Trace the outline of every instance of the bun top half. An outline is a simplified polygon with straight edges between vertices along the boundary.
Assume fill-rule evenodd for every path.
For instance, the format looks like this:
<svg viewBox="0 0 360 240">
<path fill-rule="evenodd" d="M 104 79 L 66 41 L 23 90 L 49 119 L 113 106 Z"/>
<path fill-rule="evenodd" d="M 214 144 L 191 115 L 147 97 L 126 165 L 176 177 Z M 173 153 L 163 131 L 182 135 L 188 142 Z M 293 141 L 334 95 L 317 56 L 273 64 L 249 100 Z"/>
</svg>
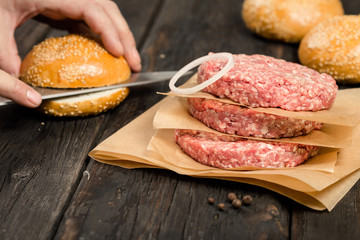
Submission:
<svg viewBox="0 0 360 240">
<path fill-rule="evenodd" d="M 130 76 L 131 72 L 129 65 L 123 56 L 117 58 L 112 55 L 97 41 L 93 38 L 81 35 L 72 34 L 61 37 L 47 39 L 33 47 L 33 49 L 27 54 L 22 63 L 20 71 L 20 78 L 25 82 L 31 85 L 40 87 L 61 88 L 87 88 L 104 86 L 119 83 L 125 80 Z"/>
</svg>

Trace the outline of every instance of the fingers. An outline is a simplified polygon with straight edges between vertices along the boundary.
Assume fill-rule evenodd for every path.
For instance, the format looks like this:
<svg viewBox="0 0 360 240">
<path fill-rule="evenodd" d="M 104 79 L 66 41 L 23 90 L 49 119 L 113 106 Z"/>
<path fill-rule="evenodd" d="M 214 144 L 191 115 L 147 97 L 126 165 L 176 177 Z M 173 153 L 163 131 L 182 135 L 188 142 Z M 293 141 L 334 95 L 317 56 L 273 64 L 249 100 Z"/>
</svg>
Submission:
<svg viewBox="0 0 360 240">
<path fill-rule="evenodd" d="M 0 70 L 0 96 L 10 99 L 19 104 L 28 107 L 34 108 L 40 105 L 42 100 L 41 95 L 32 88 L 23 82 L 18 79 L 14 77 L 13 77 L 5 72 Z"/>
<path fill-rule="evenodd" d="M 116 29 L 118 37 L 123 46 L 124 50 L 124 54 L 129 64 L 135 72 L 136 71 L 140 71 L 141 69 L 141 61 L 140 56 L 136 48 L 136 45 L 135 40 L 131 31 L 128 26 L 128 25 L 126 21 L 123 17 L 119 9 L 116 5 L 116 4 L 112 2 L 107 2 L 109 3 L 105 5 L 106 10 L 105 11 L 114 24 L 118 28 Z"/>
<path fill-rule="evenodd" d="M 65 17 L 85 21 L 92 31 L 100 36 L 106 49 L 117 57 L 124 55 L 133 71 L 141 71 L 141 61 L 140 56 L 136 48 L 136 43 L 127 23 L 117 6 L 113 1 L 103 0 L 79 0 L 75 1 L 71 0 L 63 0 L 61 1 L 46 1 L 47 6 L 42 13 L 45 16 L 56 19 L 60 19 Z M 44 0 L 42 3 L 45 4 Z"/>
<path fill-rule="evenodd" d="M 1 69 L 11 74 L 18 75 L 20 67 L 21 62 L 21 58 L 19 57 L 16 43 L 14 37 L 14 28 L 7 24 L 0 24 L 0 33 L 1 31 L 0 38 L 0 69 Z"/>
<path fill-rule="evenodd" d="M 128 62 L 132 70 L 137 71 L 141 71 L 141 61 L 140 56 L 136 48 L 135 40 L 129 28 L 127 23 L 123 17 L 120 11 L 115 3 L 111 1 L 99 1 L 100 7 L 93 4 L 94 8 L 89 8 L 89 10 L 84 12 L 84 20 L 95 33 L 99 34 L 102 40 L 105 47 L 112 53 L 117 56 L 124 55 Z"/>
<path fill-rule="evenodd" d="M 113 22 L 108 16 L 102 7 L 97 7 L 96 5 L 92 5 L 87 8 L 84 12 L 83 16 L 85 21 L 93 32 L 100 35 L 104 45 L 108 50 L 116 56 L 120 56 L 124 54 L 124 49 L 122 43 L 118 37 L 117 30 L 117 26 Z"/>
<path fill-rule="evenodd" d="M 14 52 L 11 46 L 9 47 L 4 47 L 6 46 L 10 46 L 4 42 L 0 40 L 1 43 L 4 44 L 4 45 L 0 47 L 0 69 L 1 69 L 13 75 L 17 76 L 19 73 L 19 71 L 21 63 L 21 59 L 17 53 L 18 52 Z"/>
</svg>

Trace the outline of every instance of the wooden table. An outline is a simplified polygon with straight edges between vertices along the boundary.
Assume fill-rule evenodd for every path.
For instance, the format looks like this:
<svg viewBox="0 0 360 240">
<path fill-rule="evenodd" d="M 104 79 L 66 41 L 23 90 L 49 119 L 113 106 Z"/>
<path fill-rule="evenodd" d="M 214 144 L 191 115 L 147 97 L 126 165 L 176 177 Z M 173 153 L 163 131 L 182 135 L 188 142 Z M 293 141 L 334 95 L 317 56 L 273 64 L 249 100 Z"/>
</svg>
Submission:
<svg viewBox="0 0 360 240">
<path fill-rule="evenodd" d="M 130 96 L 118 107 L 112 111 L 97 116 L 82 118 L 50 118 L 19 106 L 1 107 L 0 113 L 0 239 L 287 239 L 360 239 L 360 184 L 356 184 L 330 213 L 314 211 L 270 190 L 245 184 L 209 179 L 201 179 L 183 176 L 167 170 L 147 169 L 129 170 L 99 163 L 89 158 L 88 154 L 95 146 L 148 109 L 162 98 L 156 91 L 168 91 L 167 82 L 132 89 Z M 297 62 L 297 45 L 265 40 L 254 35 L 246 29 L 241 17 L 242 1 L 234 0 L 219 1 L 211 0 L 154 0 L 150 1 L 134 0 L 128 1 L 117 1 L 134 34 L 143 61 L 143 71 L 177 70 L 189 62 L 212 51 L 217 52 L 223 51 L 248 54 L 259 53 Z M 48 37 L 64 35 L 64 31 L 57 30 L 30 20 L 15 32 L 20 54 L 23 58 L 33 45 Z M 209 196 L 225 200 L 229 191 L 253 196 L 253 204 L 238 211 L 220 211 L 206 202 Z M 360 9 L 360 1 L 343 0 L 343 4 L 347 14 L 357 14 Z M 82 174 L 87 170 L 91 176 L 90 180 Z"/>
</svg>

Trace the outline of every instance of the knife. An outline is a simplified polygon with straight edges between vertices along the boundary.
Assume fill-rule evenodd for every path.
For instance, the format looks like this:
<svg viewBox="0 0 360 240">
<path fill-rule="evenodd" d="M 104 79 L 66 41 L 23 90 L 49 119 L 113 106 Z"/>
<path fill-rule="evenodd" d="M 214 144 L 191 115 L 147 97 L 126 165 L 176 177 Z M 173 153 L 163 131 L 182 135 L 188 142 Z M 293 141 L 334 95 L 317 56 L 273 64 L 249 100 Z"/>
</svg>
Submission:
<svg viewBox="0 0 360 240">
<path fill-rule="evenodd" d="M 150 84 L 163 81 L 168 80 L 175 75 L 177 71 L 162 71 L 158 72 L 152 72 L 132 73 L 130 77 L 125 81 L 118 84 L 108 86 L 91 88 L 66 89 L 44 88 L 36 87 L 32 87 L 41 94 L 43 100 L 56 98 L 73 96 L 91 93 L 108 90 L 126 87 L 130 87 Z M 5 105 L 13 103 L 13 101 L 0 97 L 0 106 Z M 188 72 L 183 75 L 188 75 L 193 72 Z"/>
</svg>

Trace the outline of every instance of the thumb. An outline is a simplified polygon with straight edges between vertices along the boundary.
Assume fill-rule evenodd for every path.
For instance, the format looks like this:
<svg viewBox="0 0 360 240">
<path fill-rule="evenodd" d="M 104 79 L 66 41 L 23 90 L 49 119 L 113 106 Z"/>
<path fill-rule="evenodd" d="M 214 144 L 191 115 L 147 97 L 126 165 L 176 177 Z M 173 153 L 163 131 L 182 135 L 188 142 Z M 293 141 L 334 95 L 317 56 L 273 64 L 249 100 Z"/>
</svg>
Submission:
<svg viewBox="0 0 360 240">
<path fill-rule="evenodd" d="M 0 70 L 0 96 L 10 99 L 19 104 L 27 107 L 31 107 L 33 108 L 39 106 L 42 100 L 40 94 L 32 88 L 23 82 L 16 78 L 10 75 L 5 72 Z"/>
</svg>

